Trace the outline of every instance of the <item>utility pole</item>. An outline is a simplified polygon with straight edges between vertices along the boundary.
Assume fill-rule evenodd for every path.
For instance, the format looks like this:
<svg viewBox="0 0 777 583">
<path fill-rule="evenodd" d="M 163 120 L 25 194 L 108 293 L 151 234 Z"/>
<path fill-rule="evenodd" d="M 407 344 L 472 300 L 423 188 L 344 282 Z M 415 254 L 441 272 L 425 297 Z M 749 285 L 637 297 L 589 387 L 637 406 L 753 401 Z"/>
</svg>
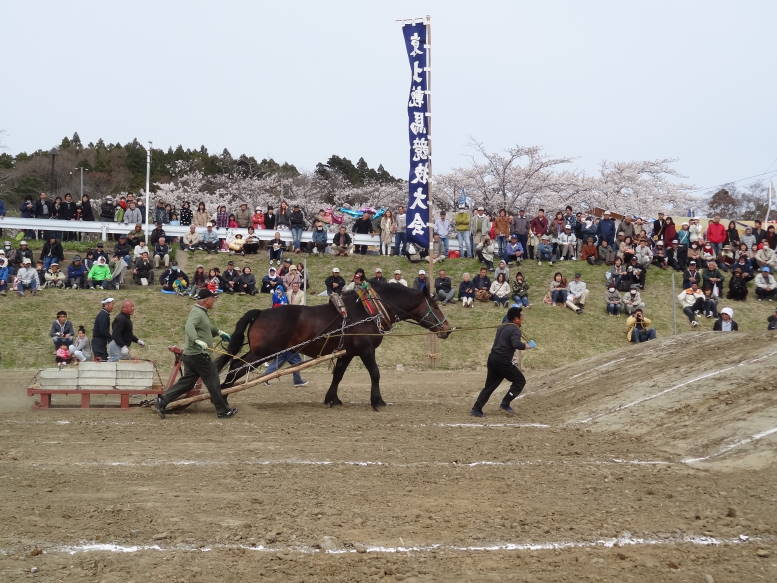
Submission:
<svg viewBox="0 0 777 583">
<path fill-rule="evenodd" d="M 145 235 L 146 245 L 148 245 L 149 233 L 149 223 L 150 201 L 150 177 L 151 159 L 152 141 L 148 142 L 146 161 L 146 171 L 145 194 L 145 225 L 146 223 Z"/>
<path fill-rule="evenodd" d="M 80 197 L 83 198 L 84 192 L 84 171 L 88 172 L 89 170 L 88 168 L 82 167 L 76 167 L 75 170 L 79 170 L 80 172 Z"/>
<path fill-rule="evenodd" d="M 768 197 L 767 208 L 766 214 L 764 218 L 764 224 L 768 227 L 769 216 L 770 216 L 772 205 L 773 190 L 774 186 L 773 185 L 773 181 L 770 182 L 768 193 Z"/>
</svg>

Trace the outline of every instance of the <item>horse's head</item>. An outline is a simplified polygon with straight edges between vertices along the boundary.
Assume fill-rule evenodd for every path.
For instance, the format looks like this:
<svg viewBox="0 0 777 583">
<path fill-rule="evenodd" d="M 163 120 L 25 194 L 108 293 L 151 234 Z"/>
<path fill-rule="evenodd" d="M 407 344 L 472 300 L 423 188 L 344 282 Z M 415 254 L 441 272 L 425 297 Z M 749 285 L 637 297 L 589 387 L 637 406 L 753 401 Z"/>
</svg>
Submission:
<svg viewBox="0 0 777 583">
<path fill-rule="evenodd" d="M 393 310 L 396 317 L 400 320 L 411 320 L 423 327 L 438 334 L 437 336 L 444 339 L 448 337 L 452 329 L 435 296 L 431 294 L 428 288 L 425 292 L 419 292 L 400 285 L 389 284 L 381 286 L 380 293 L 389 302 L 389 308 Z"/>
</svg>

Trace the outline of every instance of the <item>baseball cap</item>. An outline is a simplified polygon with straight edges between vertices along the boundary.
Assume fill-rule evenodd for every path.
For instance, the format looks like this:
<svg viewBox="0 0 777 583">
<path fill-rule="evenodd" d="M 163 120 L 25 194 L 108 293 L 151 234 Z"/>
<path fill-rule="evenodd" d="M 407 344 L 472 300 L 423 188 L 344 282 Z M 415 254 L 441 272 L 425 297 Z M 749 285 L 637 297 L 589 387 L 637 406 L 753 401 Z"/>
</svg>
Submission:
<svg viewBox="0 0 777 583">
<path fill-rule="evenodd" d="M 9 247 L 11 246 L 11 242 L 7 240 L 4 243 L 5 246 L 9 246 Z"/>
<path fill-rule="evenodd" d="M 333 269 L 332 267 L 332 272 L 335 273 L 340 273 L 340 269 L 336 267 L 334 267 Z"/>
<path fill-rule="evenodd" d="M 255 211 L 260 211 L 262 210 L 260 206 L 256 206 L 258 207 L 255 207 Z"/>
<path fill-rule="evenodd" d="M 31 264 L 31 262 L 30 258 L 25 257 L 22 261 L 23 264 Z"/>
<path fill-rule="evenodd" d="M 770 272 L 770 267 L 768 266 L 763 266 L 761 269 L 762 272 Z"/>
<path fill-rule="evenodd" d="M 605 209 L 604 214 L 607 215 L 611 214 L 611 211 L 610 210 L 606 210 Z"/>
<path fill-rule="evenodd" d="M 697 262 L 695 260 L 691 260 L 689 263 L 689 264 L 696 265 Z"/>
<path fill-rule="evenodd" d="M 395 269 L 393 273 L 396 274 L 400 274 L 401 276 L 401 272 L 402 273 L 400 269 Z"/>
<path fill-rule="evenodd" d="M 206 288 L 202 288 L 197 292 L 196 299 L 199 300 L 203 300 L 212 297 L 219 297 L 208 289 Z"/>
<path fill-rule="evenodd" d="M 582 277 L 582 274 L 580 273 L 575 273 L 574 276 L 576 278 Z"/>
<path fill-rule="evenodd" d="M 28 243 L 24 240 L 23 239 L 20 243 L 20 245 L 27 245 Z"/>
<path fill-rule="evenodd" d="M 485 210 L 484 207 L 480 206 L 476 209 L 479 211 L 483 211 Z"/>
<path fill-rule="evenodd" d="M 426 271 L 422 269 L 420 270 L 419 270 L 418 274 L 421 275 L 426 275 Z"/>
<path fill-rule="evenodd" d="M 53 262 L 50 264 L 50 268 L 52 266 L 59 266 L 59 263 L 57 262 Z"/>
<path fill-rule="evenodd" d="M 104 305 L 109 303 L 113 303 L 115 300 L 113 299 L 115 298 L 109 297 L 102 299 L 101 304 Z"/>
<path fill-rule="evenodd" d="M 5 251 L 2 249 L 0 249 L 0 254 L 3 254 L 1 255 L 5 256 Z"/>
<path fill-rule="evenodd" d="M 75 255 L 72 260 L 73 261 L 80 261 L 82 260 L 80 256 L 79 255 Z"/>
<path fill-rule="evenodd" d="M 374 273 L 380 273 L 378 272 L 382 273 L 382 268 L 378 267 L 376 267 L 374 271 L 376 272 Z"/>
</svg>

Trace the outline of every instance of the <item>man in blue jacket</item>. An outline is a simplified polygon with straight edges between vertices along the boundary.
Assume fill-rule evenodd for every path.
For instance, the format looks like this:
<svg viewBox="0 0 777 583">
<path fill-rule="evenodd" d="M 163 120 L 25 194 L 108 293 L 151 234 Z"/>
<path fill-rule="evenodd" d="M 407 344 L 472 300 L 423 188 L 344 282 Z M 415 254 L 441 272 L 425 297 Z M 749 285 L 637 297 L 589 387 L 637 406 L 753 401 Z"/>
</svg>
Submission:
<svg viewBox="0 0 777 583">
<path fill-rule="evenodd" d="M 614 246 L 615 234 L 616 234 L 615 221 L 611 216 L 610 210 L 606 210 L 604 215 L 598 226 L 597 233 L 599 243 L 603 240 L 607 240 L 610 246 Z"/>
</svg>

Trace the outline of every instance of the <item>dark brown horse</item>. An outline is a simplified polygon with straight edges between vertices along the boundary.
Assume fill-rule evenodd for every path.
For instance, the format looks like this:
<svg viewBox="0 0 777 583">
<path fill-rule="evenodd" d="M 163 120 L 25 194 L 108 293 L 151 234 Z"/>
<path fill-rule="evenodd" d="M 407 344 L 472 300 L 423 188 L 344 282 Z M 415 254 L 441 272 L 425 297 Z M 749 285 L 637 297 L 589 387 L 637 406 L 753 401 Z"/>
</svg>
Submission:
<svg viewBox="0 0 777 583">
<path fill-rule="evenodd" d="M 215 361 L 220 371 L 229 363 L 230 367 L 221 388 L 233 386 L 237 380 L 249 372 L 250 367 L 245 363 L 254 363 L 290 347 L 312 340 L 295 350 L 313 358 L 344 349 L 346 354 L 338 358 L 334 367 L 331 384 L 323 402 L 331 406 L 343 404 L 337 395 L 338 387 L 351 360 L 356 356 L 360 357 L 371 378 L 371 404 L 374 410 L 385 405 L 380 392 L 380 374 L 374 352 L 384 339 L 374 318 L 364 322 L 370 316 L 354 292 L 347 292 L 342 295 L 348 314 L 343 331 L 343 317 L 331 303 L 311 307 L 289 305 L 267 310 L 250 310 L 241 317 L 237 324 L 228 348 L 230 354 L 235 355 L 243 348 L 246 331 L 250 350 L 239 358 L 223 356 Z M 441 338 L 447 338 L 451 329 L 435 298 L 427 293 L 396 284 L 376 284 L 372 287 L 380 297 L 392 322 L 409 320 L 436 333 Z M 320 338 L 326 334 L 332 334 L 326 338 Z"/>
</svg>

